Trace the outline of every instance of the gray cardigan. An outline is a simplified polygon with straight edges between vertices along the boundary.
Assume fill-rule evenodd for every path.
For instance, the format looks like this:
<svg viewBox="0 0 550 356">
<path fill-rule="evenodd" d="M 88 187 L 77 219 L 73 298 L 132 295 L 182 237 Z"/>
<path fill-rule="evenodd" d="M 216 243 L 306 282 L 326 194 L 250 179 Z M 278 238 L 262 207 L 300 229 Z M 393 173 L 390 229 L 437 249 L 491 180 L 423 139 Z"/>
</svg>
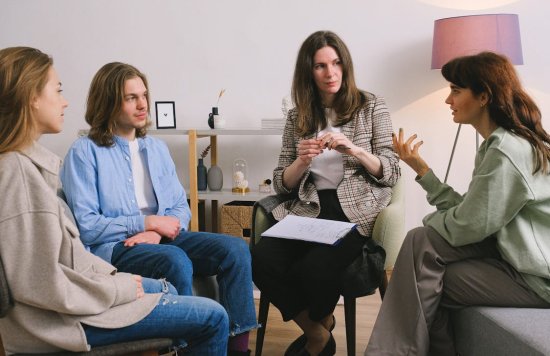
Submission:
<svg viewBox="0 0 550 356">
<path fill-rule="evenodd" d="M 159 301 L 161 294 L 150 294 L 136 300 L 137 286 L 130 274 L 116 272 L 114 267 L 86 251 L 80 240 L 77 228 L 66 216 L 56 194 L 59 180 L 58 173 L 61 159 L 36 143 L 22 152 L 12 152 L 0 155 L 0 192 L 2 199 L 0 206 L 0 256 L 3 263 L 14 305 L 6 317 L 0 320 L 0 330 L 7 353 L 24 352 L 29 353 L 57 351 L 61 349 L 76 351 L 89 350 L 81 323 L 104 328 L 118 328 L 134 324 L 149 314 Z"/>
</svg>

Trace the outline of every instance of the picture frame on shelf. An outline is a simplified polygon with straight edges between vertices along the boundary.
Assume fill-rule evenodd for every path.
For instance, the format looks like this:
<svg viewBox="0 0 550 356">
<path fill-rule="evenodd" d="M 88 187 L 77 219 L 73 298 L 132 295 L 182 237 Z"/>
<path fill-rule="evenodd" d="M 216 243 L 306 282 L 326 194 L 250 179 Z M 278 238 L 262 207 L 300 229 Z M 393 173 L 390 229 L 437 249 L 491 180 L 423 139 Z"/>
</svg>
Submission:
<svg viewBox="0 0 550 356">
<path fill-rule="evenodd" d="M 161 129 L 176 128 L 175 105 L 175 101 L 155 101 L 156 119 L 156 125 L 157 129 Z"/>
</svg>

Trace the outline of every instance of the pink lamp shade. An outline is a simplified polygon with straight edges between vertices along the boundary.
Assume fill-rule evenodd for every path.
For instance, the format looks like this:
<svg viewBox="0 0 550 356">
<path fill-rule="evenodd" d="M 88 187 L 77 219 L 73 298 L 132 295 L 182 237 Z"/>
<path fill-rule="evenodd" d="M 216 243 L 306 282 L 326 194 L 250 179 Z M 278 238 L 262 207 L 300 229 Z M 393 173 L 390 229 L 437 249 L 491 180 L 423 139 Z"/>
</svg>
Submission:
<svg viewBox="0 0 550 356">
<path fill-rule="evenodd" d="M 455 17 L 441 19 L 434 21 L 434 28 L 431 69 L 439 69 L 450 60 L 459 56 L 476 54 L 485 51 L 490 51 L 507 56 L 513 64 L 523 64 L 518 15 L 512 14 L 491 14 L 487 15 L 478 15 Z"/>
</svg>

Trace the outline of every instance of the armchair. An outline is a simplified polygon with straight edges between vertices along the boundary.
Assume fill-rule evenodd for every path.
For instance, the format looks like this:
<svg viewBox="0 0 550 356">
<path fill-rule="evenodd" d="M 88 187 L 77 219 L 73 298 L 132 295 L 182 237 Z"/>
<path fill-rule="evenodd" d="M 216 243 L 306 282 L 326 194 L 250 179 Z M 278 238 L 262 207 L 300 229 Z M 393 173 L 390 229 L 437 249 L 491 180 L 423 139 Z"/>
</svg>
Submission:
<svg viewBox="0 0 550 356">
<path fill-rule="evenodd" d="M 375 223 L 373 231 L 373 239 L 385 249 L 386 257 L 382 282 L 379 288 L 381 298 L 383 298 L 401 245 L 405 236 L 404 229 L 404 181 L 400 179 L 392 189 L 392 197 L 388 206 L 380 212 Z M 260 240 L 261 234 L 276 222 L 270 212 L 273 208 L 291 197 L 283 195 L 267 196 L 254 204 L 252 215 L 252 227 L 250 243 L 251 248 Z M 348 355 L 355 355 L 356 335 L 356 296 L 343 295 L 344 299 L 344 312 L 345 316 L 347 351 Z M 262 326 L 257 332 L 255 356 L 261 356 L 270 302 L 267 296 L 261 293 L 260 297 L 258 321 Z"/>
</svg>

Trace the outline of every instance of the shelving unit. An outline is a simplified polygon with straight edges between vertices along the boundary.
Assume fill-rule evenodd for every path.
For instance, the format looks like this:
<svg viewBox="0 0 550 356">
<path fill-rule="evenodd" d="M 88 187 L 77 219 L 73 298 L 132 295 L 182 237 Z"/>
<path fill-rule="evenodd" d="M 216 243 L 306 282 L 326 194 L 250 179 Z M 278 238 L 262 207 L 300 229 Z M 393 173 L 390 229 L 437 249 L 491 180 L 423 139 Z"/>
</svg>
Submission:
<svg viewBox="0 0 550 356">
<path fill-rule="evenodd" d="M 155 130 L 148 130 L 148 134 L 153 135 L 161 135 L 188 136 L 189 180 L 190 186 L 186 191 L 190 202 L 190 206 L 192 217 L 190 224 L 190 231 L 198 231 L 199 222 L 198 224 L 199 215 L 198 204 L 199 200 L 207 200 L 211 201 L 212 226 L 212 231 L 218 231 L 218 200 L 255 201 L 274 193 L 260 193 L 256 188 L 245 194 L 233 193 L 230 188 L 219 191 L 198 191 L 197 174 L 196 166 L 197 162 L 197 139 L 209 137 L 210 141 L 211 149 L 210 153 L 211 165 L 217 164 L 217 136 L 227 135 L 240 136 L 282 135 L 283 129 L 159 129 Z M 82 129 L 77 132 L 79 136 L 86 135 L 88 130 Z"/>
</svg>

